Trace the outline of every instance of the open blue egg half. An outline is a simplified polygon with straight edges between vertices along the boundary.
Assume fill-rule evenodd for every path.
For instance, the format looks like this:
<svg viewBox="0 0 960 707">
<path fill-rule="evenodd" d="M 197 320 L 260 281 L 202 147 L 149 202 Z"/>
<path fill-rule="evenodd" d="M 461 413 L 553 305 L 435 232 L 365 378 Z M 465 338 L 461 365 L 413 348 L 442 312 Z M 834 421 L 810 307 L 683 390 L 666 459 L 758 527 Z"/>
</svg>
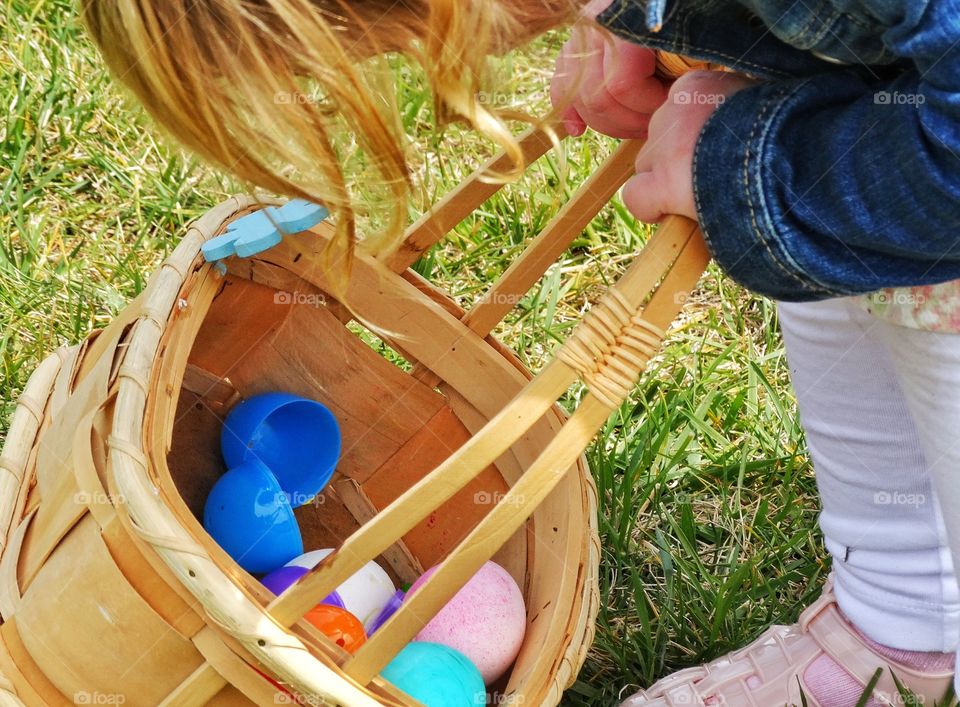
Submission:
<svg viewBox="0 0 960 707">
<path fill-rule="evenodd" d="M 227 416 L 221 431 L 221 449 L 228 467 L 232 468 L 251 458 L 257 458 L 272 471 L 294 509 L 310 502 L 325 486 L 332 476 L 341 452 L 341 436 L 338 424 L 333 414 L 319 402 L 284 392 L 272 392 L 254 396 L 236 405 Z"/>
</svg>

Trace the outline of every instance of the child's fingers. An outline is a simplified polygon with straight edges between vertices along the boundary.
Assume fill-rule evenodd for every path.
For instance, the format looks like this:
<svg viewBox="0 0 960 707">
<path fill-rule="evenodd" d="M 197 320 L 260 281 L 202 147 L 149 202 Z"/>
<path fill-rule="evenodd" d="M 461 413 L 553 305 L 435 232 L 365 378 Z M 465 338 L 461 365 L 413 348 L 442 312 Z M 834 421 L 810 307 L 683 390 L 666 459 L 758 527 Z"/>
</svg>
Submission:
<svg viewBox="0 0 960 707">
<path fill-rule="evenodd" d="M 604 62 L 602 48 L 598 47 L 584 61 L 580 68 L 579 87 L 574 105 L 582 119 L 592 128 L 604 134 L 619 138 L 645 138 L 650 112 L 638 112 L 618 101 L 607 88 L 608 81 L 604 73 Z M 625 92 L 630 88 L 622 81 L 619 86 Z"/>
<path fill-rule="evenodd" d="M 657 66 L 656 53 L 651 49 L 613 36 L 612 40 L 604 40 L 606 61 L 616 60 L 616 65 L 607 64 L 607 68 L 610 75 L 617 73 L 625 73 L 631 75 L 636 79 L 647 77 L 651 77 L 655 74 Z"/>
<path fill-rule="evenodd" d="M 638 173 L 626 182 L 621 191 L 621 198 L 625 206 L 638 220 L 649 223 L 658 223 L 668 212 L 665 188 L 661 181 L 656 178 L 653 171 Z"/>
<path fill-rule="evenodd" d="M 554 75 L 551 82 L 550 91 L 551 102 L 558 111 L 558 116 L 562 122 L 568 135 L 576 137 L 584 133 L 587 125 L 573 104 L 573 94 L 569 74 L 569 63 L 566 59 L 566 54 L 564 50 L 558 57 Z"/>
<path fill-rule="evenodd" d="M 609 105 L 599 112 L 593 108 L 576 102 L 578 113 L 589 127 L 603 134 L 620 139 L 638 139 L 646 138 L 649 116 L 631 112 L 621 106 Z"/>
<path fill-rule="evenodd" d="M 586 131 L 587 124 L 574 107 L 569 107 L 562 112 L 560 116 L 567 134 L 572 137 L 578 137 Z"/>
<path fill-rule="evenodd" d="M 666 99 L 666 89 L 653 77 L 627 73 L 632 69 L 649 70 L 653 65 L 652 60 L 644 60 L 640 52 L 630 52 L 630 66 L 621 67 L 615 57 L 607 59 L 608 54 L 626 46 L 625 41 L 616 46 L 606 37 L 597 31 L 587 35 L 579 66 L 574 70 L 579 70 L 577 97 L 574 103 L 581 118 L 592 128 L 610 136 L 621 138 L 645 138 L 650 113 Z M 623 73 L 611 77 L 608 73 L 608 67 L 618 67 Z"/>
<path fill-rule="evenodd" d="M 604 88 L 610 99 L 636 113 L 649 114 L 654 112 L 667 98 L 669 88 L 666 83 L 655 77 L 656 59 L 653 50 L 616 39 L 615 43 L 606 42 L 604 46 L 603 64 Z"/>
<path fill-rule="evenodd" d="M 551 99 L 569 134 L 575 136 L 582 134 L 587 126 L 607 135 L 620 138 L 646 138 L 650 115 L 666 100 L 667 87 L 653 76 L 656 62 L 653 52 L 617 39 L 613 40 L 590 26 L 578 26 L 558 57 L 551 87 Z M 622 53 L 623 61 L 618 58 Z"/>
</svg>

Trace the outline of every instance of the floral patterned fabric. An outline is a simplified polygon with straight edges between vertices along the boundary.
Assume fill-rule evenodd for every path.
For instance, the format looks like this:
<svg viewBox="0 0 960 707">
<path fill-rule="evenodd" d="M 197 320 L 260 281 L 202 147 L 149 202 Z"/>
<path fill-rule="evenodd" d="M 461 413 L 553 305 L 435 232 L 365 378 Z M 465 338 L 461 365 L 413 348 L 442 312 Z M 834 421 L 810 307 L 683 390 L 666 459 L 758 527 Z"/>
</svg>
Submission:
<svg viewBox="0 0 960 707">
<path fill-rule="evenodd" d="M 889 288 L 861 296 L 860 300 L 869 312 L 889 322 L 908 327 L 946 333 L 960 333 L 960 280 L 953 280 L 941 284 L 901 288 Z"/>
</svg>

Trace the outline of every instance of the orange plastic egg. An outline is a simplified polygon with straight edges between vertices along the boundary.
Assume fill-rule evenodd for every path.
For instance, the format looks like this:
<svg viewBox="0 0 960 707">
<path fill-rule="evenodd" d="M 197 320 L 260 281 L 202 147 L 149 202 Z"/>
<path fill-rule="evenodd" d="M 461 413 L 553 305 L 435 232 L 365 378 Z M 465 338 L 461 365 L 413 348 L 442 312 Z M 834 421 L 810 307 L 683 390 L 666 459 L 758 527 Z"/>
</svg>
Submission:
<svg viewBox="0 0 960 707">
<path fill-rule="evenodd" d="M 353 653 L 365 642 L 367 637 L 362 624 L 358 618 L 344 609 L 331 605 L 319 604 L 305 614 L 305 618 L 321 632 L 348 652 Z"/>
</svg>

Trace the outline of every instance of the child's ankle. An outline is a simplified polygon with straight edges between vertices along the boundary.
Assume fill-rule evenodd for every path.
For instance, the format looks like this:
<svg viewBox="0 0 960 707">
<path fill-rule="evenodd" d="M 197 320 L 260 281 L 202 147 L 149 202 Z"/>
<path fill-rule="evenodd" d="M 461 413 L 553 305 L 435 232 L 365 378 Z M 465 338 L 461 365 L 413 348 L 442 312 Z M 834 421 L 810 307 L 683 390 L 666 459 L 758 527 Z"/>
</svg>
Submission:
<svg viewBox="0 0 960 707">
<path fill-rule="evenodd" d="M 922 672 L 943 672 L 953 670 L 956 658 L 955 653 L 951 653 L 935 651 L 914 651 L 895 648 L 881 644 L 871 639 L 854 626 L 854 630 L 868 646 L 878 654 L 891 661 L 912 669 Z"/>
</svg>

